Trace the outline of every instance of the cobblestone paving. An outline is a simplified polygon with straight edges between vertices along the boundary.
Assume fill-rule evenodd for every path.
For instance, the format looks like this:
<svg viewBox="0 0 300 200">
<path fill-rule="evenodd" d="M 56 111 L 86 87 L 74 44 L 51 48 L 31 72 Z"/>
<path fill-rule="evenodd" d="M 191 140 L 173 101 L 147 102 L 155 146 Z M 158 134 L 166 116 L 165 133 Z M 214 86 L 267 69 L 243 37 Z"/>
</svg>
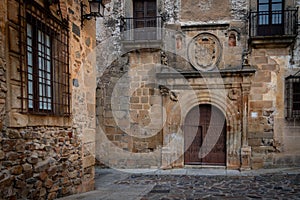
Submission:
<svg viewBox="0 0 300 200">
<path fill-rule="evenodd" d="M 143 175 L 137 174 L 131 175 L 127 178 L 121 181 L 116 182 L 117 185 L 128 185 L 132 186 L 153 184 L 155 185 L 150 192 L 141 197 L 142 200 L 163 200 L 176 199 L 180 200 L 205 199 L 300 199 L 300 174 L 282 174 L 271 174 L 239 176 L 205 176 L 173 175 Z"/>
</svg>

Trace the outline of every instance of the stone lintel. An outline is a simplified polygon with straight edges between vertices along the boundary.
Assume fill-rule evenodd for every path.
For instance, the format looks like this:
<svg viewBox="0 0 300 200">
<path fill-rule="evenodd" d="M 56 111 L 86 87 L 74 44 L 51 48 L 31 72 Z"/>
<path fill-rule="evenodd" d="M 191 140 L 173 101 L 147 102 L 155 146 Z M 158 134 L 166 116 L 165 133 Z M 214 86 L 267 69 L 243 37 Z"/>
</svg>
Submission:
<svg viewBox="0 0 300 200">
<path fill-rule="evenodd" d="M 196 71 L 186 71 L 178 73 L 166 72 L 158 73 L 157 72 L 156 77 L 161 79 L 172 78 L 182 78 L 183 75 L 186 78 L 207 78 L 211 77 L 212 78 L 219 77 L 221 76 L 222 78 L 229 77 L 237 77 L 244 76 L 242 77 L 254 75 L 253 74 L 257 71 L 256 70 L 255 68 L 249 68 L 245 69 L 229 69 L 217 71 L 202 72 Z"/>
<path fill-rule="evenodd" d="M 184 31 L 195 31 L 195 30 L 197 31 L 202 30 L 200 31 L 207 30 L 227 30 L 230 26 L 230 24 L 228 23 L 221 23 L 215 24 L 211 23 L 211 24 L 204 23 L 200 24 L 195 24 L 196 23 L 192 24 L 185 24 L 181 26 L 181 29 Z"/>
</svg>

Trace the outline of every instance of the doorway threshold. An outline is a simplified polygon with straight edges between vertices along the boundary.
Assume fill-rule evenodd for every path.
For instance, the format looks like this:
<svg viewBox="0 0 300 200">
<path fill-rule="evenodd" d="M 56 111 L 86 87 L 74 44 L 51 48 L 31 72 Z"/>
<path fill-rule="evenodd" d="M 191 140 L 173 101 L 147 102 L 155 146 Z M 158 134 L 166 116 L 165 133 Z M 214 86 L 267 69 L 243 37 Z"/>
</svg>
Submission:
<svg viewBox="0 0 300 200">
<path fill-rule="evenodd" d="M 184 168 L 187 169 L 226 169 L 226 166 L 210 165 L 184 165 Z"/>
</svg>

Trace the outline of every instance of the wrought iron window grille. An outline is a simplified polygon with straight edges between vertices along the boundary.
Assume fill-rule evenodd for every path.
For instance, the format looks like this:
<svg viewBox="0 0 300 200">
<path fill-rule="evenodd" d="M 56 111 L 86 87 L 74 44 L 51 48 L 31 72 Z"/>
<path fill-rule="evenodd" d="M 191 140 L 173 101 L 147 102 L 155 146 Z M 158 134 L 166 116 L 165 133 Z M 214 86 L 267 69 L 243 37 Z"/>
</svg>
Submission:
<svg viewBox="0 0 300 200">
<path fill-rule="evenodd" d="M 71 97 L 70 84 L 69 59 L 69 33 L 67 20 L 59 19 L 52 14 L 50 10 L 33 0 L 19 0 L 19 42 L 21 52 L 20 59 L 21 91 L 21 111 L 24 113 L 49 115 L 60 116 L 69 116 L 70 114 Z"/>
<path fill-rule="evenodd" d="M 286 100 L 286 118 L 289 119 L 300 119 L 300 72 L 299 70 L 296 74 L 288 76 L 285 80 L 285 84 Z"/>
</svg>

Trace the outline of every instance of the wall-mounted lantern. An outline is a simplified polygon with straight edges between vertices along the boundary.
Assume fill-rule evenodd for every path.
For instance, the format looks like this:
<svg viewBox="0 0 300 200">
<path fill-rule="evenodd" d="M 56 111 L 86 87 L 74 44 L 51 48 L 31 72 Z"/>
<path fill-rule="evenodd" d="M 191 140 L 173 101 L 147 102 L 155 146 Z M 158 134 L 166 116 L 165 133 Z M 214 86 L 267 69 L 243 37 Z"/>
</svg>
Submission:
<svg viewBox="0 0 300 200">
<path fill-rule="evenodd" d="M 81 26 L 83 26 L 83 23 L 85 19 L 89 20 L 93 18 L 91 17 L 103 17 L 104 15 L 104 11 L 105 7 L 102 1 L 103 0 L 89 0 L 88 3 L 89 3 L 90 13 L 84 13 L 84 8 L 88 6 L 81 2 L 80 4 L 81 6 Z"/>
</svg>

